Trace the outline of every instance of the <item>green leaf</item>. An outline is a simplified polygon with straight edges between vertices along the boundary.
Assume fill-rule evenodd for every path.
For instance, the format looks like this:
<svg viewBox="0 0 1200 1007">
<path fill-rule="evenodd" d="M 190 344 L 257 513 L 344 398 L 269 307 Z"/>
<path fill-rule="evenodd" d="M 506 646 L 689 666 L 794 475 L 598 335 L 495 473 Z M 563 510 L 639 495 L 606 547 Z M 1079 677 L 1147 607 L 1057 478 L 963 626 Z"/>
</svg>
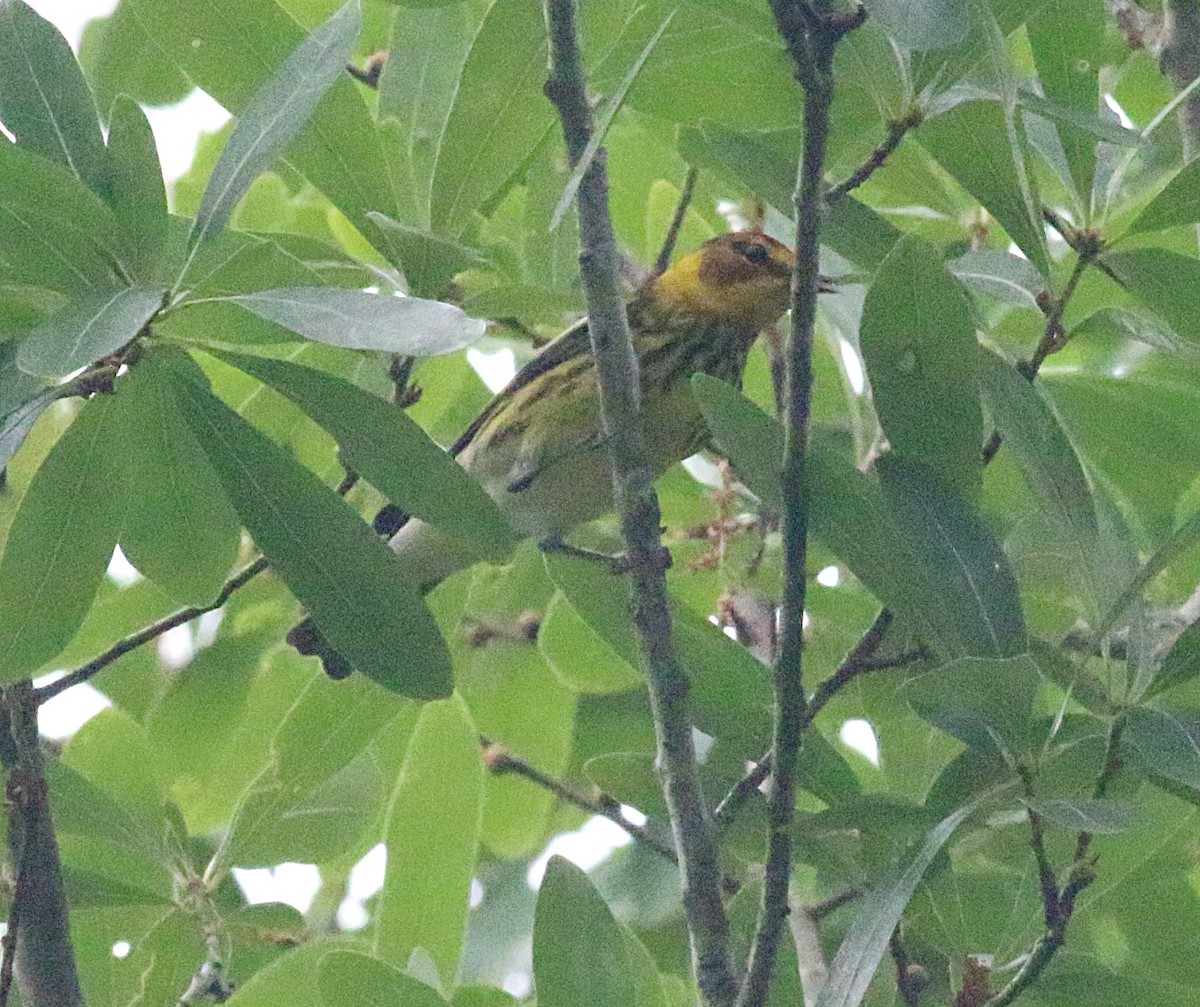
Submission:
<svg viewBox="0 0 1200 1007">
<path fill-rule="evenodd" d="M 38 469 L 14 518 L 0 562 L 0 681 L 9 682 L 26 677 L 64 648 L 83 621 L 104 576 L 124 520 L 128 500 L 127 467 L 124 455 L 125 414 L 115 397 L 103 396 L 86 404 Z"/>
<path fill-rule="evenodd" d="M 1095 337 L 1099 339 L 1134 340 L 1173 353 L 1178 353 L 1186 347 L 1175 331 L 1160 318 L 1146 311 L 1138 311 L 1117 307 L 1104 307 L 1094 312 L 1075 324 L 1069 331 L 1069 338 Z"/>
<path fill-rule="evenodd" d="M 607 98 L 603 106 L 595 117 L 586 146 L 572 170 L 562 194 L 551 216 L 549 230 L 554 231 L 570 208 L 584 176 L 594 160 L 617 113 L 620 109 L 629 90 L 647 60 L 675 15 L 674 9 L 667 16 L 631 65 L 618 85 Z"/>
<path fill-rule="evenodd" d="M 1200 312 L 1196 311 L 1195 292 L 1200 284 L 1200 260 L 1158 248 L 1146 248 L 1105 254 L 1102 259 L 1118 280 L 1145 306 L 1165 319 L 1179 336 L 1195 346 L 1200 346 Z"/>
<path fill-rule="evenodd" d="M 1149 231 L 1160 231 L 1195 223 L 1200 220 L 1200 162 L 1193 160 L 1183 166 L 1166 185 L 1144 208 L 1130 226 L 1130 233 L 1139 233 Z"/>
<path fill-rule="evenodd" d="M 1033 706 L 1043 679 L 1032 657 L 1024 655 L 1009 659 L 965 658 L 918 676 L 905 684 L 903 693 L 921 717 L 985 755 L 1001 754 L 1020 761 L 1030 753 L 1032 744 Z"/>
<path fill-rule="evenodd" d="M 17 366 L 16 357 L 20 344 L 14 341 L 0 343 L 0 471 L 6 467 L 43 411 L 59 397 L 58 388 L 44 388 L 41 381 L 21 371 Z"/>
<path fill-rule="evenodd" d="M 554 856 L 549 861 L 538 897 L 533 936 L 533 971 L 539 1007 L 628 1007 L 635 1002 L 629 953 L 624 935 L 607 906 L 582 870 L 562 857 Z"/>
<path fill-rule="evenodd" d="M 103 143 L 93 98 L 68 43 L 54 25 L 31 9 L 23 0 L 7 0 L 0 9 L 0 118 L 17 141 L 63 167 L 99 194 L 104 194 L 105 180 Z"/>
<path fill-rule="evenodd" d="M 190 242 L 193 246 L 225 226 L 234 209 L 255 178 L 280 156 L 308 121 L 327 92 L 343 74 L 359 32 L 359 0 L 349 0 L 321 26 L 305 39 L 238 113 L 238 121 L 210 177 L 194 223 Z"/>
<path fill-rule="evenodd" d="M 86 289 L 108 289 L 128 281 L 116 218 L 102 199 L 61 166 L 43 158 L 24 146 L 0 141 L 0 256 L 8 283 L 22 283 L 62 291 L 75 298 Z"/>
<path fill-rule="evenodd" d="M 558 677 L 567 687 L 580 694 L 601 694 L 625 692 L 642 686 L 643 679 L 635 667 L 610 647 L 575 610 L 562 593 L 557 593 L 547 608 L 539 628 L 537 642 L 539 649 Z M 580 654 L 587 654 L 587 661 L 579 661 Z"/>
<path fill-rule="evenodd" d="M 1151 581 L 1180 557 L 1192 549 L 1200 540 L 1200 510 L 1197 510 L 1168 536 L 1121 591 L 1105 614 L 1096 632 L 1101 636 L 1115 625 Z"/>
<path fill-rule="evenodd" d="M 989 412 L 1007 450 L 1012 451 L 1028 483 L 1042 504 L 1041 514 L 1050 521 L 1061 548 L 1060 555 L 1071 571 L 1071 581 L 1093 626 L 1111 604 L 1115 581 L 1111 562 L 1105 557 L 1092 489 L 1078 457 L 1059 420 L 1039 388 L 1001 358 L 983 349 L 979 351 L 979 387 Z"/>
<path fill-rule="evenodd" d="M 1137 806 L 1128 801 L 1107 799 L 1040 799 L 1025 801 L 1028 807 L 1050 824 L 1066 830 L 1096 834 L 1114 834 L 1139 828 L 1142 822 Z"/>
<path fill-rule="evenodd" d="M 166 240 L 169 220 L 165 187 L 153 132 L 140 105 L 121 95 L 114 104 L 111 112 L 107 152 L 107 182 L 108 200 L 117 219 L 123 245 L 129 250 L 130 263 L 136 277 L 144 277 L 161 264 L 157 261 Z"/>
<path fill-rule="evenodd" d="M 1007 657 L 1019 655 L 1025 648 L 1026 638 L 1017 584 L 1005 557 L 977 511 L 966 499 L 938 480 L 924 465 L 889 454 L 877 460 L 876 466 L 890 513 L 917 567 L 924 571 L 924 580 L 937 591 L 944 608 L 936 615 L 945 638 L 952 641 L 958 656 Z M 931 598 L 926 599 L 926 609 L 932 609 Z"/>
<path fill-rule="evenodd" d="M 1009 253 L 991 249 L 979 249 L 945 263 L 951 274 L 971 291 L 987 295 L 1005 303 L 1019 307 L 1038 309 L 1038 299 L 1048 291 L 1045 281 L 1028 259 Z"/>
<path fill-rule="evenodd" d="M 925 121 L 916 135 L 921 143 L 956 180 L 989 211 L 1044 276 L 1050 275 L 1050 265 L 1035 191 L 1027 170 L 1025 144 L 1019 125 L 998 101 L 977 100 L 959 104 L 949 111 Z"/>
<path fill-rule="evenodd" d="M 393 964 L 406 965 L 414 949 L 422 948 L 431 956 L 444 983 L 451 984 L 457 975 L 466 929 L 471 880 L 476 870 L 483 811 L 485 771 L 478 731 L 460 698 L 425 705 L 417 722 L 386 813 L 385 840 L 388 850 L 388 864 L 376 911 L 374 950 Z"/>
<path fill-rule="evenodd" d="M 471 45 L 439 143 L 431 195 L 431 220 L 434 232 L 457 236 L 469 225 L 476 210 L 490 203 L 547 133 L 553 122 L 553 109 L 542 92 L 547 62 L 547 41 L 542 9 L 534 4 L 501 2 L 492 3 Z"/>
<path fill-rule="evenodd" d="M 946 481 L 965 489 L 978 484 L 983 424 L 976 383 L 976 339 L 969 308 L 961 289 L 938 260 L 936 250 L 911 237 L 898 242 L 877 272 L 864 303 L 859 342 L 871 385 L 875 410 L 895 454 L 920 460 Z"/>
<path fill-rule="evenodd" d="M 430 190 L 442 135 L 455 98 L 461 74 L 480 19 L 470 4 L 456 2 L 433 8 L 414 8 L 407 5 L 396 15 L 388 60 L 379 82 L 379 108 L 381 117 L 391 117 L 396 121 L 403 146 L 403 160 L 420 216 L 409 223 L 427 227 L 429 222 Z"/>
<path fill-rule="evenodd" d="M 110 17 L 93 19 L 85 23 L 79 53 L 79 62 L 95 94 L 99 109 L 110 108 L 119 95 L 126 95 L 149 106 L 168 106 L 184 100 L 193 86 L 173 64 L 163 49 L 147 36 L 128 4 L 119 4 Z"/>
<path fill-rule="evenodd" d="M 1153 777 L 1160 775 L 1193 791 L 1200 792 L 1200 720 L 1188 712 L 1145 707 L 1128 711 L 1121 739 L 1121 749 L 1130 763 Z"/>
<path fill-rule="evenodd" d="M 17 355 L 18 366 L 27 373 L 47 377 L 61 377 L 117 351 L 135 338 L 162 307 L 165 291 L 125 287 L 86 295 L 33 329 L 24 339 Z"/>
<path fill-rule="evenodd" d="M 446 1002 L 437 991 L 377 957 L 351 951 L 335 950 L 321 958 L 317 974 L 317 985 L 324 1007 L 445 1007 Z"/>
<path fill-rule="evenodd" d="M 447 695 L 452 684 L 446 647 L 415 586 L 404 581 L 392 554 L 357 515 L 306 469 L 213 396 L 189 381 L 171 376 L 176 400 L 189 426 L 205 450 L 235 510 L 274 569 L 309 611 L 330 643 L 362 672 L 389 688 L 415 698 L 427 699 Z"/>
<path fill-rule="evenodd" d="M 881 27 L 903 47 L 916 52 L 949 48 L 961 42 L 966 36 L 972 25 L 970 5 L 948 0 L 867 0 L 864 4 L 872 20 Z"/>
<path fill-rule="evenodd" d="M 1190 624 L 1175 641 L 1163 659 L 1161 666 L 1155 678 L 1149 694 L 1153 695 L 1190 681 L 1200 673 L 1200 621 Z"/>
<path fill-rule="evenodd" d="M 345 466 L 367 480 L 409 514 L 447 531 L 461 544 L 474 544 L 473 554 L 481 558 L 502 559 L 514 542 L 513 533 L 502 513 L 479 485 L 401 409 L 365 392 L 352 383 L 317 370 L 269 358 L 217 353 L 218 357 L 259 379 L 291 399 L 337 440 Z"/>
<path fill-rule="evenodd" d="M 382 214 L 372 212 L 367 215 L 378 227 L 382 247 L 391 262 L 403 271 L 410 292 L 418 296 L 434 297 L 445 292 L 447 286 L 457 274 L 486 261 L 481 253 L 457 242 L 398 222 Z"/>
<path fill-rule="evenodd" d="M 781 485 L 784 436 L 780 424 L 728 383 L 702 373 L 696 373 L 691 380 L 693 393 L 702 412 L 707 426 L 719 446 L 733 463 L 740 478 L 749 490 L 773 508 L 778 509 L 783 505 Z"/>
<path fill-rule="evenodd" d="M 129 511 L 121 538 L 121 547 L 134 566 L 174 597 L 185 603 L 204 604 L 217 596 L 237 557 L 240 544 L 240 525 L 202 448 L 180 415 L 172 393 L 167 364 L 158 353 L 150 353 L 134 365 L 129 375 L 119 382 L 117 394 L 124 397 L 130 418 L 125 448 L 132 459 L 132 491 Z"/>
<path fill-rule="evenodd" d="M 482 320 L 470 318 L 457 306 L 413 297 L 401 297 L 328 287 L 292 287 L 231 296 L 229 300 L 259 316 L 310 339 L 343 348 L 378 350 L 416 356 L 437 355 L 461 349 L 483 335 L 486 326 Z"/>
<path fill-rule="evenodd" d="M 957 827 L 975 810 L 973 804 L 953 812 L 931 830 L 921 848 L 903 871 L 873 888 L 859 901 L 850 930 L 830 966 L 829 974 L 816 999 L 816 1007 L 856 1007 L 860 1004 L 887 948 L 889 940 L 917 886 L 930 864 Z"/>
</svg>

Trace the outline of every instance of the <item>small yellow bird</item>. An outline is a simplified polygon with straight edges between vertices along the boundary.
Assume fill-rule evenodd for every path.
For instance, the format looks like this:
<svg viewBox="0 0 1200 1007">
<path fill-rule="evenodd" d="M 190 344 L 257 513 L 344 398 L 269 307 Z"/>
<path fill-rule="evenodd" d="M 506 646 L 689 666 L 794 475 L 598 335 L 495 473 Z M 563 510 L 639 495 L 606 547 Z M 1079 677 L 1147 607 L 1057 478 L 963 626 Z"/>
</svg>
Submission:
<svg viewBox="0 0 1200 1007">
<path fill-rule="evenodd" d="M 644 432 L 648 459 L 656 475 L 700 449 L 708 439 L 705 423 L 692 394 L 689 377 L 700 371 L 740 386 L 749 351 L 760 331 L 776 321 L 788 306 L 794 255 L 788 247 L 756 229 L 719 235 L 644 284 L 627 306 L 633 346 L 640 365 Z M 612 475 L 600 432 L 598 383 L 585 318 L 558 337 L 527 363 L 480 414 L 451 449 L 461 465 L 479 481 L 520 535 L 550 540 L 613 510 Z M 471 562 L 469 552 L 445 532 L 418 520 L 410 520 L 391 535 L 390 545 L 413 582 L 428 588 Z M 348 672 L 344 662 L 334 658 L 309 619 L 288 636 L 300 652 L 321 654 L 331 675 Z"/>
</svg>

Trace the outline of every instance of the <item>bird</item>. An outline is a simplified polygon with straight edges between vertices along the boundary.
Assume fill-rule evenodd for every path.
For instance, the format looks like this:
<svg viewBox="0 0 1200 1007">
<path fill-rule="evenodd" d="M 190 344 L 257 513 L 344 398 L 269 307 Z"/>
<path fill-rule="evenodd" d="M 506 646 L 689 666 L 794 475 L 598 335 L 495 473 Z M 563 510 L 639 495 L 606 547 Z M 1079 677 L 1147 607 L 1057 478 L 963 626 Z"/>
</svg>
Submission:
<svg viewBox="0 0 1200 1007">
<path fill-rule="evenodd" d="M 646 459 L 656 476 L 703 447 L 709 439 L 704 420 L 691 391 L 690 376 L 702 372 L 740 387 L 750 349 L 761 331 L 776 322 L 788 308 L 794 259 L 791 249 L 758 229 L 721 233 L 644 283 L 626 304 L 631 338 L 639 364 Z M 472 422 L 450 450 L 461 466 L 483 486 L 520 537 L 556 542 L 573 529 L 614 510 L 613 481 L 600 427 L 599 389 L 586 318 L 573 325 L 528 361 Z M 395 522 L 396 511 L 389 506 L 376 518 L 376 529 L 390 533 L 389 544 L 411 582 L 426 590 L 473 561 L 468 547 L 444 531 L 417 519 Z M 309 619 L 288 636 L 298 650 L 327 658 L 327 646 Z M 833 289 L 823 277 L 819 289 Z"/>
</svg>

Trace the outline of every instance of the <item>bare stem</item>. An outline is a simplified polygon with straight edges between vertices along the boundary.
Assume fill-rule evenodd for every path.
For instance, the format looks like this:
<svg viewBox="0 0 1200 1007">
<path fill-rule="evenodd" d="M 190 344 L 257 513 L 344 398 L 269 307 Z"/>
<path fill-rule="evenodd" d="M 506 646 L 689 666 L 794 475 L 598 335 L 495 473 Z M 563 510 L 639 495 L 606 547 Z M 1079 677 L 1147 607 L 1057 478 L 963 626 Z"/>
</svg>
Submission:
<svg viewBox="0 0 1200 1007">
<path fill-rule="evenodd" d="M 864 183 L 885 163 L 887 159 L 898 147 L 907 133 L 918 126 L 923 118 L 923 111 L 915 104 L 907 113 L 889 123 L 887 137 L 846 180 L 828 189 L 825 196 L 826 205 L 833 205 L 851 191 Z"/>
<path fill-rule="evenodd" d="M 689 683 L 674 650 L 666 587 L 667 559 L 661 544 L 659 507 L 646 457 L 641 410 L 639 373 L 618 278 L 619 257 L 608 211 L 605 153 L 601 148 L 584 171 L 577 195 L 581 244 L 580 262 L 588 309 L 589 331 L 599 384 L 601 429 L 612 467 L 616 502 L 627 550 L 635 623 L 647 679 L 658 744 L 658 762 L 679 862 L 696 979 L 705 1002 L 713 1007 L 730 1007 L 736 993 L 728 922 L 721 896 L 721 868 L 712 824 L 699 786 L 688 701 Z M 574 0 L 546 0 L 551 47 L 551 65 L 545 92 L 558 110 L 571 165 L 578 165 L 591 136 L 592 124 L 578 45 Z"/>
<path fill-rule="evenodd" d="M 662 275 L 667 269 L 689 207 L 692 200 L 699 170 L 692 165 L 688 170 L 677 206 L 663 244 L 656 261 L 652 276 L 656 277 Z"/>
<path fill-rule="evenodd" d="M 815 5 L 771 0 L 777 26 L 796 62 L 797 76 L 805 91 L 804 142 L 794 199 L 797 221 L 795 263 L 792 280 L 791 328 L 787 359 L 785 444 L 782 475 L 784 582 L 779 653 L 775 671 L 775 707 L 771 752 L 772 782 L 768 802 L 768 846 L 763 892 L 748 960 L 746 979 L 738 999 L 739 1007 L 760 1007 L 766 1002 L 788 910 L 791 866 L 791 827 L 794 816 L 796 767 L 808 713 L 802 677 L 808 524 L 808 482 L 806 462 L 813 379 L 812 356 L 818 293 L 820 288 L 819 249 L 825 193 L 824 168 L 834 87 L 833 60 L 839 40 L 866 18 L 862 7 L 853 15 L 836 15 L 827 1 Z"/>
</svg>

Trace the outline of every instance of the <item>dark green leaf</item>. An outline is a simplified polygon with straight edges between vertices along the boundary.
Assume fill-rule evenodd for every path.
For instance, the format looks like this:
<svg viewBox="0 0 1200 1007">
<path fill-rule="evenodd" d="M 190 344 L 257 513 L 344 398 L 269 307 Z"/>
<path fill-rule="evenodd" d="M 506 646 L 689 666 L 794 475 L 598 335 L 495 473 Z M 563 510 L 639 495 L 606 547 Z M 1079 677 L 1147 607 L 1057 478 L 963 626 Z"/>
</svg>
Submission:
<svg viewBox="0 0 1200 1007">
<path fill-rule="evenodd" d="M 946 170 L 997 219 L 1010 236 L 1044 276 L 1050 275 L 1050 267 L 1036 194 L 1027 168 L 1024 139 L 1018 124 L 997 101 L 977 100 L 963 103 L 923 123 L 917 135 L 920 141 Z"/>
<path fill-rule="evenodd" d="M 485 771 L 479 733 L 460 698 L 425 705 L 417 722 L 386 813 L 385 836 L 389 857 L 375 918 L 375 951 L 395 965 L 406 965 L 415 948 L 423 948 L 431 957 L 443 982 L 450 985 L 456 975 L 466 927 L 471 880 L 476 870 L 483 811 Z"/>
<path fill-rule="evenodd" d="M 780 424 L 729 384 L 702 373 L 697 373 L 691 378 L 693 391 L 707 424 L 717 443 L 733 463 L 739 476 L 749 490 L 776 510 L 782 507 L 781 485 L 784 436 Z"/>
<path fill-rule="evenodd" d="M 1160 231 L 1200 221 L 1200 163 L 1194 160 L 1188 163 L 1173 176 L 1167 184 L 1146 206 L 1130 226 L 1130 232 Z"/>
<path fill-rule="evenodd" d="M 829 974 L 816 999 L 816 1007 L 857 1007 L 861 1002 L 887 948 L 889 940 L 917 886 L 931 863 L 953 832 L 974 809 L 973 805 L 960 809 L 943 820 L 928 834 L 923 845 L 905 869 L 889 880 L 873 888 L 859 901 L 852 925 L 830 966 Z"/>
<path fill-rule="evenodd" d="M 1086 337 L 1113 338 L 1124 340 L 1135 340 L 1168 352 L 1178 352 L 1186 346 L 1172 328 L 1157 316 L 1145 311 L 1136 311 L 1118 307 L 1105 307 L 1094 312 L 1075 324 L 1069 332 L 1069 338 Z"/>
<path fill-rule="evenodd" d="M 18 366 L 27 373 L 47 377 L 60 377 L 113 353 L 134 339 L 162 306 L 166 291 L 125 287 L 84 296 L 62 312 L 53 316 L 38 326 L 25 337 L 17 355 Z"/>
<path fill-rule="evenodd" d="M 1038 309 L 1038 297 L 1046 292 L 1046 282 L 1028 259 L 1009 253 L 991 249 L 983 249 L 970 252 L 945 264 L 954 277 L 970 290 L 993 297 L 1002 302 L 1020 307 Z"/>
<path fill-rule="evenodd" d="M 1188 682 L 1200 674 L 1200 620 L 1188 626 L 1176 640 L 1164 658 L 1151 689 L 1151 695 Z"/>
<path fill-rule="evenodd" d="M 1101 621 L 1098 632 L 1102 634 L 1112 628 L 1153 579 L 1180 557 L 1190 551 L 1200 540 L 1200 510 L 1197 510 L 1176 529 L 1156 550 L 1132 579 L 1125 586 L 1113 602 Z"/>
<path fill-rule="evenodd" d="M 372 212 L 368 216 L 378 225 L 383 247 L 393 264 L 403 271 L 411 293 L 424 297 L 435 297 L 443 292 L 456 274 L 485 261 L 481 253 L 457 242 L 398 222 L 382 214 Z"/>
<path fill-rule="evenodd" d="M 1123 285 L 1146 307 L 1163 317 L 1178 334 L 1194 346 L 1200 346 L 1200 313 L 1196 309 L 1195 291 L 1200 288 L 1200 260 L 1158 248 L 1146 248 L 1106 254 L 1102 259 Z"/>
<path fill-rule="evenodd" d="M 238 121 L 212 173 L 194 223 L 191 242 L 200 243 L 213 232 L 223 229 L 234 209 L 255 178 L 280 156 L 308 121 L 327 92 L 343 74 L 359 32 L 359 0 L 350 0 L 304 40 L 238 112 Z"/>
<path fill-rule="evenodd" d="M 877 272 L 864 303 L 859 342 L 870 381 L 875 409 L 895 454 L 920 460 L 945 481 L 966 489 L 979 482 L 979 452 L 983 437 L 983 424 L 976 383 L 976 339 L 969 308 L 960 288 L 939 261 L 934 249 L 911 237 L 897 243 Z"/>
<path fill-rule="evenodd" d="M 1040 799 L 1025 802 L 1029 808 L 1050 824 L 1066 830 L 1096 834 L 1114 834 L 1138 828 L 1142 821 L 1135 804 L 1127 801 L 1107 799 Z"/>
<path fill-rule="evenodd" d="M 1037 665 L 1028 655 L 1009 659 L 969 658 L 960 660 L 918 676 L 905 684 L 904 695 L 923 718 L 985 755 L 1000 754 L 1020 760 L 1029 755 L 1032 741 L 1033 705 L 1042 682 Z"/>
<path fill-rule="evenodd" d="M 542 9 L 535 4 L 494 2 L 472 42 L 439 143 L 431 196 L 431 221 L 435 232 L 456 236 L 463 231 L 479 208 L 489 203 L 539 143 L 553 124 L 553 108 L 542 93 L 547 63 L 547 42 Z"/>
<path fill-rule="evenodd" d="M 443 1007 L 446 1002 L 435 990 L 381 959 L 349 950 L 334 950 L 321 958 L 317 974 L 317 985 L 323 1004 L 327 1007 Z"/>
<path fill-rule="evenodd" d="M 7 0 L 0 9 L 0 118 L 17 141 L 62 166 L 99 194 L 104 194 L 105 180 L 103 143 L 93 98 L 68 43 L 55 26 L 32 10 L 23 0 Z"/>
<path fill-rule="evenodd" d="M 1152 775 L 1160 775 L 1193 791 L 1200 791 L 1200 721 L 1192 713 L 1146 707 L 1132 710 L 1126 716 L 1124 730 L 1121 737 L 1122 749 L 1131 764 Z"/>
<path fill-rule="evenodd" d="M 18 369 L 16 358 L 20 343 L 9 341 L 0 344 L 0 471 L 4 468 L 20 447 L 33 425 L 44 410 L 60 396 L 57 388 L 44 388 L 42 382 Z"/>
<path fill-rule="evenodd" d="M 380 350 L 408 355 L 421 356 L 453 352 L 478 339 L 484 332 L 485 324 L 482 320 L 470 318 L 454 305 L 412 297 L 401 297 L 328 287 L 293 287 L 232 296 L 230 300 L 259 316 L 310 339 L 345 348 Z"/>
<path fill-rule="evenodd" d="M 630 957 L 624 936 L 608 907 L 582 871 L 563 857 L 550 858 L 538 897 L 533 936 L 533 970 L 539 1006 L 544 1007 L 628 1007 L 635 1002 Z"/>
<path fill-rule="evenodd" d="M 87 403 L 37 471 L 14 518 L 0 565 L 0 681 L 11 682 L 27 676 L 62 649 L 84 620 L 104 576 L 124 520 L 128 500 L 127 465 L 124 454 L 126 416 L 117 399 L 105 395 Z"/>
<path fill-rule="evenodd" d="M 936 619 L 946 618 L 939 627 L 946 638 L 953 641 L 956 656 L 1011 657 L 1020 654 L 1027 645 L 1018 587 L 1005 557 L 976 510 L 966 499 L 938 480 L 924 465 L 889 454 L 879 459 L 876 466 L 892 518 L 924 579 L 937 593 L 945 607 Z M 927 611 L 935 607 L 928 596 L 924 604 Z"/>
<path fill-rule="evenodd" d="M 122 96 L 114 103 L 110 118 L 107 157 L 108 200 L 117 219 L 123 245 L 128 250 L 135 277 L 143 277 L 162 264 L 157 261 L 167 236 L 168 220 L 166 192 L 153 133 L 142 109 L 136 102 Z"/>
<path fill-rule="evenodd" d="M 447 695 L 452 684 L 446 647 L 416 588 L 404 580 L 392 554 L 348 506 L 282 450 L 212 396 L 184 379 L 172 378 L 177 404 L 215 469 L 234 508 L 275 571 L 307 607 L 331 645 L 368 676 L 404 695 L 426 699 Z"/>
<path fill-rule="evenodd" d="M 125 397 L 130 419 L 125 447 L 133 465 L 130 508 L 121 537 L 121 548 L 136 567 L 179 601 L 199 605 L 214 599 L 236 560 L 240 543 L 240 525 L 205 454 L 178 412 L 165 369 L 170 366 L 157 354 L 147 354 L 118 385 L 118 394 Z"/>
<path fill-rule="evenodd" d="M 367 480 L 409 514 L 446 530 L 464 545 L 475 544 L 474 555 L 499 559 L 512 547 L 513 534 L 501 512 L 480 486 L 400 408 L 369 394 L 349 382 L 320 371 L 269 358 L 227 354 L 215 354 L 288 396 L 338 441 L 344 465 Z"/>
</svg>

